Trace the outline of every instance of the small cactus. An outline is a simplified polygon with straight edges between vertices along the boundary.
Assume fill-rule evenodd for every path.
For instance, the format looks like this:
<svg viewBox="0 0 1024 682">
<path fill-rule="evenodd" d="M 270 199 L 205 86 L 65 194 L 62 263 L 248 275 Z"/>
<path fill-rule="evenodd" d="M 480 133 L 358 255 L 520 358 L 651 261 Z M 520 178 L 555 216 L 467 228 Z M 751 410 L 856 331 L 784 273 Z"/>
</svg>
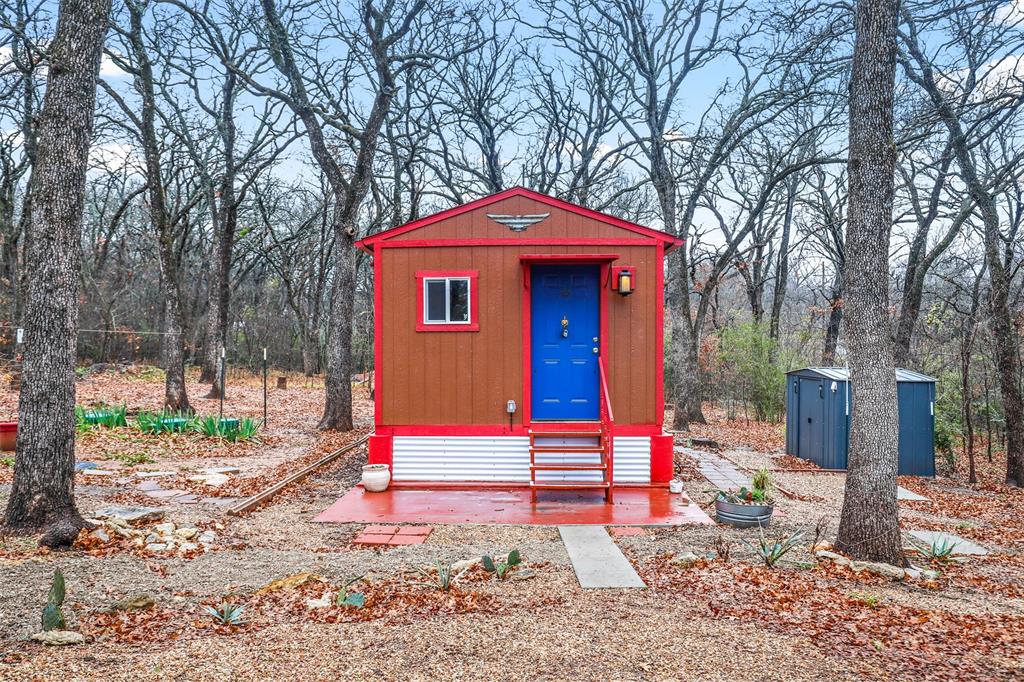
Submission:
<svg viewBox="0 0 1024 682">
<path fill-rule="evenodd" d="M 53 579 L 49 593 L 47 603 L 42 612 L 42 631 L 60 630 L 66 628 L 66 623 L 61 608 L 65 598 L 65 583 L 64 576 L 58 568 L 54 573 Z"/>
</svg>

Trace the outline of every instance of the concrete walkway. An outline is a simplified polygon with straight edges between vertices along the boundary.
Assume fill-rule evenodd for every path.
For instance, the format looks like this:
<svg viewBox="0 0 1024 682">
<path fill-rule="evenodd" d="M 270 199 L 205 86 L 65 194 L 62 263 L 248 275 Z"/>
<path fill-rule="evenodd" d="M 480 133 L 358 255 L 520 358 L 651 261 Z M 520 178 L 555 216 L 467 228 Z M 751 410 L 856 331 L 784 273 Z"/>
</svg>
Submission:
<svg viewBox="0 0 1024 682">
<path fill-rule="evenodd" d="M 928 498 L 900 486 L 897 487 L 897 500 L 914 501 L 928 501 Z"/>
<path fill-rule="evenodd" d="M 616 588 L 642 588 L 647 587 L 633 567 L 615 544 L 603 526 L 587 525 L 558 526 L 564 546 L 568 553 L 581 587 L 585 589 Z"/>
<path fill-rule="evenodd" d="M 687 454 L 696 460 L 701 474 L 715 487 L 722 490 L 738 489 L 742 487 L 751 487 L 751 481 L 749 477 L 735 468 L 730 462 L 710 452 L 688 448 L 676 448 L 677 451 Z"/>
</svg>

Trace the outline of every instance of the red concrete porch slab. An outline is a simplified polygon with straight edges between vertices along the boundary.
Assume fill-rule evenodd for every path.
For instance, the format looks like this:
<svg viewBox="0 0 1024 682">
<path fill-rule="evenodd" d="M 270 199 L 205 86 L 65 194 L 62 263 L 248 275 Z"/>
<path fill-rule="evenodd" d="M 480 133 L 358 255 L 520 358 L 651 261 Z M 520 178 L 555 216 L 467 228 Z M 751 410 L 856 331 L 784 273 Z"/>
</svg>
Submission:
<svg viewBox="0 0 1024 682">
<path fill-rule="evenodd" d="M 362 487 L 355 487 L 313 520 L 320 522 L 347 523 L 417 523 L 553 525 L 595 524 L 602 525 L 662 525 L 713 524 L 712 520 L 696 505 L 670 493 L 667 489 L 650 487 L 616 488 L 612 505 L 605 504 L 601 491 L 539 491 L 536 503 L 531 502 L 530 490 L 523 488 L 498 489 L 494 488 L 458 489 L 444 487 L 436 489 L 393 488 L 381 493 L 366 493 Z"/>
</svg>

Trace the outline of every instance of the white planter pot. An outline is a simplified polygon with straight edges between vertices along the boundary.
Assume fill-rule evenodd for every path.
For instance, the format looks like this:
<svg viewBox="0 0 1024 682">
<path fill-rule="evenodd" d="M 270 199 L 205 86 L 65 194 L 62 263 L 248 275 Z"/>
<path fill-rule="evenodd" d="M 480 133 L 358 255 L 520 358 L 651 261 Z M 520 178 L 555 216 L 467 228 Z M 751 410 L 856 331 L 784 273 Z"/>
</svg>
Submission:
<svg viewBox="0 0 1024 682">
<path fill-rule="evenodd" d="M 380 492 L 384 491 L 388 488 L 391 478 L 389 465 L 385 464 L 371 464 L 363 466 L 362 471 L 362 483 L 365 490 L 369 492 Z"/>
<path fill-rule="evenodd" d="M 674 479 L 669 482 L 669 487 L 670 493 L 675 494 L 682 493 L 684 488 L 683 481 L 678 479 Z"/>
</svg>

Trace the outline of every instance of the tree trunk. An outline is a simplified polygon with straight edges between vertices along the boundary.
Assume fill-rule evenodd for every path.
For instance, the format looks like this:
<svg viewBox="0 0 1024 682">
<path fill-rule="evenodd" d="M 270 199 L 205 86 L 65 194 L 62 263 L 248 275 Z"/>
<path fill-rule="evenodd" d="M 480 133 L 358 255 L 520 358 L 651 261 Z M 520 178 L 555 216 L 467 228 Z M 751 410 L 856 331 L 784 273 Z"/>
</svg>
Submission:
<svg viewBox="0 0 1024 682">
<path fill-rule="evenodd" d="M 673 414 L 672 429 L 678 431 L 688 430 L 690 423 L 706 423 L 700 408 L 701 397 L 699 373 L 699 357 L 689 314 L 690 307 L 687 298 L 687 273 L 683 251 L 685 247 L 668 260 L 670 272 L 667 281 L 666 302 L 670 310 L 670 337 L 668 363 L 671 368 L 668 385 L 669 399 L 675 406 Z"/>
<path fill-rule="evenodd" d="M 97 81 L 111 5 L 109 0 L 61 0 L 56 32 L 49 46 L 48 84 L 38 126 L 38 142 L 32 185 L 34 209 L 30 226 L 31 246 L 28 256 L 25 357 L 19 404 L 19 426 L 14 478 L 6 513 L 7 530 L 32 531 L 51 526 L 43 541 L 52 546 L 71 544 L 85 523 L 76 508 L 74 497 L 75 421 L 75 362 L 77 341 L 80 247 L 86 173 L 93 126 Z"/>
<path fill-rule="evenodd" d="M 773 341 L 778 342 L 780 335 L 780 328 L 781 314 L 788 283 L 788 273 L 789 265 L 788 261 L 791 230 L 797 192 L 798 178 L 792 177 L 787 182 L 787 201 L 775 273 L 769 328 L 769 336 Z"/>
<path fill-rule="evenodd" d="M 345 431 L 353 429 L 351 378 L 353 371 L 352 352 L 352 322 L 355 298 L 356 266 L 354 242 L 345 229 L 337 229 L 335 243 L 337 269 L 331 298 L 332 302 L 330 310 L 327 349 L 327 367 L 325 377 L 326 402 L 323 416 L 318 428 Z"/>
<path fill-rule="evenodd" d="M 849 136 L 849 204 L 844 273 L 847 342 L 854 395 L 848 464 L 843 505 L 836 547 L 857 559 L 878 561 L 904 566 L 897 502 L 898 434 L 897 393 L 888 315 L 888 261 L 894 191 L 895 149 L 893 138 L 893 109 L 896 53 L 897 0 L 858 0 L 855 18 L 856 33 L 850 87 Z"/>
<path fill-rule="evenodd" d="M 836 354 L 843 316 L 843 305 L 841 286 L 841 274 L 837 274 L 832 293 L 828 299 L 830 308 L 826 325 L 822 361 L 823 366 L 833 366 L 836 362 Z"/>
</svg>

